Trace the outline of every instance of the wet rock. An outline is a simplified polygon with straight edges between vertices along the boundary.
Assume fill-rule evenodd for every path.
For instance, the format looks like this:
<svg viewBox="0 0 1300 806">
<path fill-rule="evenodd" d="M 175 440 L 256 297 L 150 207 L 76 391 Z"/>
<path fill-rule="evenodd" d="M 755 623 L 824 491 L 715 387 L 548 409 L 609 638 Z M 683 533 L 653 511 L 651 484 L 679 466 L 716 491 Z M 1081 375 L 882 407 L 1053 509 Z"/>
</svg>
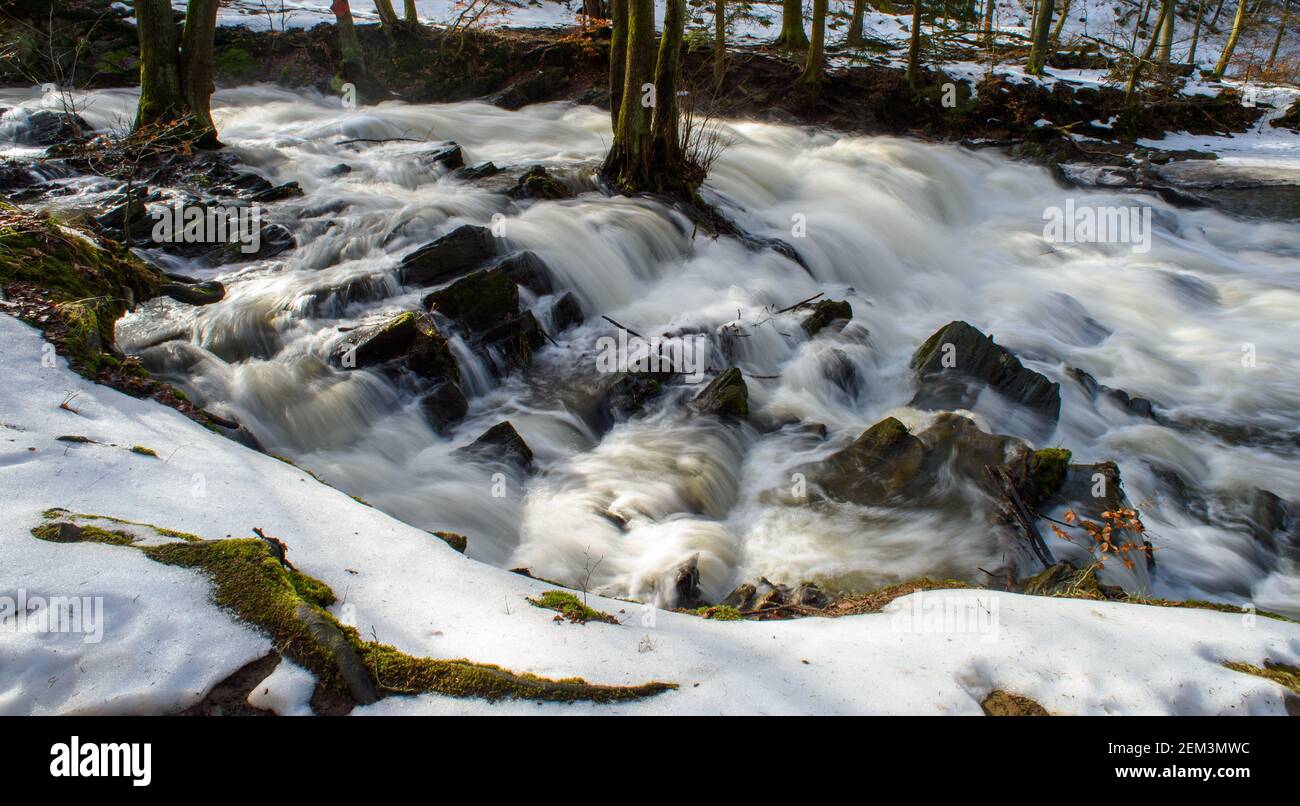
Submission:
<svg viewBox="0 0 1300 806">
<path fill-rule="evenodd" d="M 525 368 L 531 364 L 533 354 L 546 344 L 546 334 L 531 311 L 527 311 L 483 333 L 477 343 L 480 348 L 485 350 L 493 361 L 494 367 L 500 371 L 506 371 Z"/>
<path fill-rule="evenodd" d="M 226 292 L 224 285 L 217 281 L 205 281 L 200 283 L 190 284 L 172 282 L 165 283 L 160 286 L 160 293 L 177 300 L 191 305 L 200 306 L 216 303 L 224 299 Z"/>
<path fill-rule="evenodd" d="M 468 410 L 468 402 L 458 383 L 450 381 L 439 385 L 421 397 L 419 404 L 422 412 L 427 420 L 437 433 L 446 434 L 455 423 L 463 419 Z"/>
<path fill-rule="evenodd" d="M 441 165 L 449 171 L 464 167 L 463 151 L 458 144 L 452 142 L 433 150 L 421 156 L 422 161 L 432 165 Z"/>
<path fill-rule="evenodd" d="M 533 452 L 509 421 L 503 421 L 489 429 L 469 445 L 459 449 L 457 452 L 471 455 L 485 460 L 512 465 L 522 470 L 530 469 L 533 462 Z"/>
<path fill-rule="evenodd" d="M 353 169 L 351 166 L 345 163 L 339 163 L 327 171 L 326 176 L 333 177 L 343 176 L 352 173 Z"/>
<path fill-rule="evenodd" d="M 445 339 L 438 331 L 431 317 L 423 312 L 407 311 L 378 324 L 362 327 L 350 333 L 347 339 L 336 348 L 333 358 L 335 363 L 347 369 L 372 367 L 393 362 L 422 378 L 444 381 L 459 381 L 459 374 L 457 366 Z"/>
<path fill-rule="evenodd" d="M 425 297 L 424 302 L 431 310 L 449 318 L 472 332 L 485 331 L 509 321 L 519 312 L 518 288 L 514 279 L 500 268 L 479 271 L 457 280 L 447 287 L 434 292 Z"/>
<path fill-rule="evenodd" d="M 551 293 L 553 289 L 550 271 L 544 262 L 532 252 L 525 251 L 508 256 L 497 263 L 494 267 L 508 276 L 517 284 L 540 296 Z"/>
<path fill-rule="evenodd" d="M 700 575 L 698 567 L 699 555 L 698 553 L 684 561 L 671 572 L 674 606 L 680 608 L 694 608 L 708 604 L 703 600 L 700 586 Z"/>
<path fill-rule="evenodd" d="M 820 365 L 822 376 L 843 392 L 846 397 L 851 400 L 857 399 L 863 390 L 863 381 L 855 365 L 842 350 L 834 349 L 824 355 L 821 360 Z"/>
<path fill-rule="evenodd" d="M 606 394 L 601 408 L 609 412 L 616 419 L 625 419 L 635 416 L 643 411 L 646 404 L 663 392 L 665 387 L 679 377 L 675 372 L 631 372 L 626 374 L 615 383 Z"/>
<path fill-rule="evenodd" d="M 468 180 L 475 180 L 489 177 L 499 173 L 500 169 L 492 162 L 485 162 L 473 166 L 462 168 L 457 175 L 461 178 Z"/>
<path fill-rule="evenodd" d="M 925 409 L 972 409 L 984 387 L 991 388 L 1009 400 L 1032 411 L 1054 424 L 1059 417 L 1060 401 L 1059 386 L 1042 375 L 1024 367 L 1013 354 L 966 322 L 954 321 L 937 331 L 915 353 L 910 364 L 917 377 L 918 389 L 909 405 Z"/>
<path fill-rule="evenodd" d="M 751 610 L 756 592 L 755 585 L 747 583 L 742 583 L 730 592 L 719 604 L 721 606 L 732 607 L 741 611 L 746 611 Z"/>
<path fill-rule="evenodd" d="M 18 191 L 26 190 L 41 184 L 41 180 L 30 168 L 27 164 L 17 160 L 7 160 L 0 163 L 0 195 L 9 196 Z"/>
<path fill-rule="evenodd" d="M 1080 368 L 1069 368 L 1068 372 L 1083 388 L 1093 401 L 1103 398 L 1109 399 L 1122 409 L 1135 416 L 1155 420 L 1159 420 L 1154 404 L 1148 399 L 1130 396 L 1126 391 L 1106 386 L 1097 381 L 1095 377 Z"/>
<path fill-rule="evenodd" d="M 571 327 L 582 324 L 585 320 L 583 309 L 578 297 L 572 292 L 566 292 L 557 299 L 552 308 L 552 320 L 557 332 L 561 332 Z"/>
<path fill-rule="evenodd" d="M 279 185 L 273 186 L 246 195 L 248 201 L 263 203 L 269 203 L 302 196 L 303 192 L 296 180 Z"/>
<path fill-rule="evenodd" d="M 739 585 L 721 601 L 719 605 L 733 607 L 743 612 L 751 612 L 776 609 L 791 606 L 815 609 L 823 609 L 830 604 L 830 598 L 820 590 L 815 583 L 805 581 L 793 587 L 772 582 L 765 578 L 761 578 L 755 583 L 743 583 Z"/>
<path fill-rule="evenodd" d="M 23 125 L 18 131 L 16 137 L 17 144 L 27 146 L 49 146 L 78 139 L 92 130 L 90 124 L 78 115 L 46 110 L 37 110 L 28 114 Z"/>
<path fill-rule="evenodd" d="M 833 499 L 867 505 L 878 504 L 893 498 L 920 491 L 929 481 L 918 480 L 925 460 L 925 445 L 897 419 L 890 416 L 863 432 L 852 444 L 817 464 L 805 467 L 808 479 Z"/>
<path fill-rule="evenodd" d="M 704 390 L 697 395 L 692 404 L 695 409 L 702 414 L 733 420 L 743 420 L 748 418 L 748 390 L 740 370 L 733 367 L 726 370 L 706 386 Z"/>
<path fill-rule="evenodd" d="M 542 166 L 532 166 L 519 178 L 517 184 L 507 192 L 510 197 L 516 199 L 540 199 L 555 200 L 571 198 L 575 195 L 571 189 L 553 176 Z"/>
<path fill-rule="evenodd" d="M 401 261 L 399 273 L 403 285 L 436 285 L 468 273 L 496 255 L 499 247 L 496 239 L 488 228 L 466 224 L 409 254 Z"/>
<path fill-rule="evenodd" d="M 569 71 L 561 66 L 531 70 L 510 84 L 507 88 L 490 99 L 493 104 L 508 110 L 516 110 L 528 105 L 553 98 L 559 93 L 569 80 Z"/>
<path fill-rule="evenodd" d="M 812 305 L 812 313 L 804 319 L 801 324 L 805 332 L 811 337 L 827 327 L 831 327 L 835 330 L 840 330 L 852 317 L 852 306 L 846 301 L 822 300 Z"/>
</svg>

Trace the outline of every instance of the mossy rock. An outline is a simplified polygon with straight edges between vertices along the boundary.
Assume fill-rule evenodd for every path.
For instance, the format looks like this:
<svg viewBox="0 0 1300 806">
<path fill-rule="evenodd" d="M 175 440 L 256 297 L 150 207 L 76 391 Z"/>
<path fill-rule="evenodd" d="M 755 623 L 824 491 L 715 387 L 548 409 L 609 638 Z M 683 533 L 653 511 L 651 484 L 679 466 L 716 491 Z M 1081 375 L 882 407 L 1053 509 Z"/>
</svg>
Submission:
<svg viewBox="0 0 1300 806">
<path fill-rule="evenodd" d="M 216 79 L 234 84 L 246 83 L 255 79 L 260 74 L 260 67 L 256 59 L 244 49 L 236 46 L 230 46 L 216 50 L 213 54 L 213 71 Z"/>
<path fill-rule="evenodd" d="M 432 293 L 425 298 L 425 303 L 434 311 L 449 318 L 473 332 L 481 332 L 510 321 L 519 311 L 518 287 L 515 280 L 503 270 L 495 268 L 476 272 L 454 282 L 448 287 Z"/>
<path fill-rule="evenodd" d="M 706 386 L 704 390 L 693 400 L 693 407 L 702 414 L 711 415 L 730 420 L 746 420 L 749 413 L 748 390 L 739 368 L 732 367 L 726 370 Z"/>
<path fill-rule="evenodd" d="M 425 379 L 459 383 L 459 368 L 445 338 L 439 331 L 431 316 L 419 311 L 406 311 L 377 324 L 359 328 L 338 345 L 333 356 L 335 363 L 347 368 L 364 368 L 394 363 Z"/>
<path fill-rule="evenodd" d="M 814 336 L 822 330 L 830 326 L 840 329 L 853 315 L 851 304 L 841 300 L 821 300 L 813 305 L 811 314 L 801 322 L 802 327 L 809 337 Z"/>
<path fill-rule="evenodd" d="M 1071 450 L 1059 448 L 1046 448 L 1034 452 L 1030 460 L 1029 473 L 1031 495 L 1035 504 L 1048 501 L 1063 485 L 1072 457 Z"/>
</svg>

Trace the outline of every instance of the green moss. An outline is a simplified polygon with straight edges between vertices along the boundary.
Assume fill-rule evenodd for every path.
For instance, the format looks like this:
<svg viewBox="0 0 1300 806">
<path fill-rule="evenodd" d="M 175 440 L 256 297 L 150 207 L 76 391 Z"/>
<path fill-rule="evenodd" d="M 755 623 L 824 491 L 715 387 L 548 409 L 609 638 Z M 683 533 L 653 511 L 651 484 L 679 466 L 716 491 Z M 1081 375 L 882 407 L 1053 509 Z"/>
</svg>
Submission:
<svg viewBox="0 0 1300 806">
<path fill-rule="evenodd" d="M 574 595 L 565 591 L 555 590 L 542 592 L 540 597 L 526 599 L 532 604 L 538 607 L 556 611 L 569 621 L 575 623 L 585 623 L 589 621 L 601 621 L 613 624 L 618 624 L 617 619 L 610 615 L 589 607 Z"/>
<path fill-rule="evenodd" d="M 242 48 L 232 46 L 217 50 L 213 55 L 213 68 L 215 77 L 237 83 L 247 82 L 256 78 L 259 71 L 259 64 L 248 52 Z"/>
<path fill-rule="evenodd" d="M 732 606 L 720 605 L 714 606 L 706 606 L 687 611 L 688 612 L 706 619 L 722 621 L 739 621 L 744 620 L 744 617 L 738 609 Z"/>
<path fill-rule="evenodd" d="M 1300 696 L 1300 667 L 1292 665 L 1272 662 L 1266 660 L 1263 667 L 1237 662 L 1224 662 L 1224 666 L 1232 670 L 1265 678 L 1286 687 Z"/>
<path fill-rule="evenodd" d="M 138 445 L 130 447 L 130 452 L 140 455 L 157 458 L 157 453 L 152 449 Z"/>
<path fill-rule="evenodd" d="M 87 525 L 78 525 L 67 522 L 46 523 L 32 529 L 31 533 L 39 539 L 50 542 L 63 543 L 89 542 L 116 545 L 130 545 L 138 541 L 137 537 L 123 530 L 108 530 L 100 527 Z"/>
<path fill-rule="evenodd" d="M 491 269 L 477 272 L 454 282 L 446 288 L 432 293 L 428 298 L 438 312 L 453 319 L 474 330 L 486 329 L 505 321 L 519 312 L 518 287 L 514 280 L 504 272 L 496 269 Z"/>
<path fill-rule="evenodd" d="M 1059 490 L 1066 476 L 1072 457 L 1071 450 L 1059 448 L 1045 448 L 1037 451 L 1033 454 L 1030 465 L 1033 492 L 1039 502 L 1046 501 Z"/>
<path fill-rule="evenodd" d="M 674 684 L 655 682 L 632 686 L 608 686 L 589 683 L 579 677 L 554 680 L 461 659 L 449 660 L 415 657 L 376 641 L 363 641 L 356 629 L 340 623 L 323 608 L 336 601 L 332 590 L 324 583 L 283 564 L 263 539 L 234 538 L 211 541 L 195 539 L 137 548 L 153 561 L 203 572 L 211 582 L 214 602 L 269 635 L 282 654 L 311 671 L 321 684 L 345 695 L 349 689 L 339 669 L 339 657 L 303 618 L 303 610 L 340 634 L 347 650 L 354 651 L 381 695 L 429 693 L 494 700 L 512 698 L 565 702 L 583 701 L 610 702 L 634 700 L 676 689 Z M 99 528 L 78 526 L 85 539 L 127 545 L 136 538 L 123 532 L 114 540 L 102 539 Z M 32 533 L 43 539 L 58 539 L 64 520 L 39 525 Z M 57 518 L 98 516 L 76 516 L 61 509 L 51 509 L 46 514 Z"/>
</svg>

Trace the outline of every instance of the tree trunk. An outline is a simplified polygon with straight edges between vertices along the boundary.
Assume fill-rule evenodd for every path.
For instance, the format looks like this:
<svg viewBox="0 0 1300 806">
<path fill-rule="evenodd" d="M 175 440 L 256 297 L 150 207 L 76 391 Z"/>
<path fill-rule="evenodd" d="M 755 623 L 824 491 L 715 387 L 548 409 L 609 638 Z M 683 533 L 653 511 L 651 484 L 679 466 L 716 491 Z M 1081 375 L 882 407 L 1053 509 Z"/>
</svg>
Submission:
<svg viewBox="0 0 1300 806">
<path fill-rule="evenodd" d="M 1051 41 L 1054 47 L 1059 47 L 1060 39 L 1071 8 L 1071 0 L 1064 0 L 1064 4 L 1056 25 L 1051 35 Z"/>
<path fill-rule="evenodd" d="M 359 88 L 365 79 L 366 71 L 363 53 L 357 37 L 350 9 L 349 0 L 333 0 L 331 10 L 336 17 L 340 54 L 340 75 L 343 81 L 352 83 Z"/>
<path fill-rule="evenodd" d="M 1156 31 L 1153 31 L 1142 56 L 1136 59 L 1126 88 L 1126 104 L 1131 102 L 1139 82 L 1144 66 L 1151 61 L 1157 41 Z M 1173 0 L 1162 0 L 1161 9 L 1156 25 L 1158 29 L 1168 15 L 1172 15 Z M 1241 0 L 1244 4 L 1246 0 Z"/>
<path fill-rule="evenodd" d="M 918 72 L 921 37 L 920 31 L 921 25 L 921 0 L 913 0 L 913 10 L 906 77 L 910 88 L 915 89 Z"/>
<path fill-rule="evenodd" d="M 1159 44 L 1157 52 L 1157 60 L 1161 65 L 1168 66 L 1171 60 L 1172 46 L 1176 14 L 1172 10 L 1162 22 L 1159 29 Z"/>
<path fill-rule="evenodd" d="M 1051 23 L 1054 9 L 1054 0 L 1040 0 L 1038 17 L 1033 35 L 1031 50 L 1026 67 L 1026 72 L 1033 74 L 1041 74 L 1046 63 L 1049 51 L 1051 47 L 1050 38 Z"/>
<path fill-rule="evenodd" d="M 985 0 L 984 28 L 986 43 L 988 47 L 992 48 L 994 43 L 994 21 L 996 9 L 996 5 L 995 0 Z"/>
<path fill-rule="evenodd" d="M 1265 65 L 1265 70 L 1272 70 L 1274 66 L 1289 18 L 1289 12 L 1291 0 L 1284 0 L 1281 17 L 1277 34 L 1269 56 Z"/>
<path fill-rule="evenodd" d="M 188 112 L 181 87 L 177 33 L 169 0 L 136 0 L 135 7 L 140 54 L 140 80 L 141 92 L 138 104 L 135 125 L 137 129 L 182 118 Z"/>
<path fill-rule="evenodd" d="M 866 0 L 854 0 L 852 8 L 852 14 L 847 34 L 846 45 L 851 48 L 861 48 L 865 43 L 863 31 Z"/>
<path fill-rule="evenodd" d="M 1188 61 L 1191 65 L 1194 73 L 1196 65 L 1196 55 L 1205 7 L 1206 0 L 1200 0 L 1196 14 L 1193 31 L 1189 48 Z"/>
<path fill-rule="evenodd" d="M 404 22 L 409 27 L 414 28 L 419 25 L 419 20 L 415 0 L 404 0 Z"/>
<path fill-rule="evenodd" d="M 184 28 L 180 58 L 180 70 L 182 81 L 182 91 L 191 120 L 191 131 L 200 146 L 214 147 L 219 145 L 215 126 L 211 117 L 210 101 L 213 90 L 213 54 L 218 5 L 217 0 L 189 0 Z"/>
<path fill-rule="evenodd" d="M 1222 78 L 1230 62 L 1240 35 L 1247 8 L 1247 0 L 1239 0 L 1238 6 L 1231 31 L 1222 53 L 1213 73 L 1216 78 Z"/>
<path fill-rule="evenodd" d="M 624 0 L 627 10 L 624 80 L 613 141 L 602 170 L 607 177 L 626 190 L 643 190 L 650 184 L 651 130 L 651 107 L 644 97 L 643 85 L 651 82 L 654 69 L 654 0 Z M 656 105 L 659 100 L 656 96 L 653 100 Z"/>
<path fill-rule="evenodd" d="M 1218 2 L 1215 12 L 1209 26 L 1213 29 L 1217 25 L 1220 15 L 1225 3 L 1225 0 L 1218 0 Z"/>
<path fill-rule="evenodd" d="M 604 6 L 603 0 L 583 0 L 583 14 L 591 20 L 604 19 L 606 12 Z"/>
<path fill-rule="evenodd" d="M 813 0 L 812 36 L 804 71 L 798 79 L 796 83 L 807 84 L 816 84 L 825 80 L 824 54 L 825 28 L 828 0 Z"/>
<path fill-rule="evenodd" d="M 613 129 L 617 130 L 618 126 L 624 87 L 627 60 L 628 16 L 628 0 L 610 0 L 612 28 L 610 47 L 610 60 L 609 81 L 611 120 Z"/>
<path fill-rule="evenodd" d="M 808 47 L 809 42 L 803 27 L 802 8 L 802 0 L 783 0 L 782 17 L 782 30 L 775 43 L 779 47 L 789 50 L 803 50 Z"/>
<path fill-rule="evenodd" d="M 714 63 L 713 67 L 715 92 L 720 90 L 724 81 L 726 65 L 726 39 L 725 0 L 714 0 Z"/>
<path fill-rule="evenodd" d="M 374 0 L 374 4 L 379 15 L 383 29 L 389 33 L 397 27 L 398 19 L 391 0 Z"/>
<path fill-rule="evenodd" d="M 662 34 L 655 68 L 654 79 L 656 103 L 652 111 L 651 129 L 652 143 L 652 171 L 669 179 L 674 175 L 680 176 L 682 159 L 679 137 L 679 120 L 677 98 L 677 81 L 679 70 L 679 58 L 684 32 L 686 0 L 666 0 Z"/>
</svg>

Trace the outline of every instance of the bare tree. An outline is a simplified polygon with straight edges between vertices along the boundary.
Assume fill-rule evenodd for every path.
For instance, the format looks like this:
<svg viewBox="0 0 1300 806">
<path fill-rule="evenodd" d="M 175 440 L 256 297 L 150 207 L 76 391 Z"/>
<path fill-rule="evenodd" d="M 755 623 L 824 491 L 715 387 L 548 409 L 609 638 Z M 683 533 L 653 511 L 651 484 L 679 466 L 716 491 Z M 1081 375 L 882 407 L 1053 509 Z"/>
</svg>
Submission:
<svg viewBox="0 0 1300 806">
<path fill-rule="evenodd" d="M 1033 74 L 1041 74 L 1048 58 L 1048 52 L 1051 48 L 1050 33 L 1054 7 L 1054 0 L 1038 0 L 1038 12 L 1034 26 L 1031 49 L 1026 66 L 1026 72 Z"/>
<path fill-rule="evenodd" d="M 1265 66 L 1265 70 L 1272 70 L 1276 61 L 1278 55 L 1281 42 L 1289 20 L 1291 0 L 1284 0 L 1284 4 L 1282 10 L 1277 33 L 1269 56 Z"/>
<path fill-rule="evenodd" d="M 1214 70 L 1213 75 L 1217 78 L 1222 78 L 1230 62 L 1242 29 L 1247 9 L 1248 0 L 1239 0 L 1237 10 L 1229 37 Z"/>
<path fill-rule="evenodd" d="M 802 0 L 782 0 L 782 29 L 774 44 L 789 51 L 804 50 L 810 45 L 803 27 Z"/>
<path fill-rule="evenodd" d="M 796 81 L 802 84 L 818 84 L 825 81 L 824 46 L 828 0 L 813 0 L 812 36 L 804 71 Z"/>
<path fill-rule="evenodd" d="M 213 91 L 212 76 L 213 45 L 216 25 L 217 0 L 189 0 L 185 19 L 184 33 L 178 38 L 170 0 L 137 0 L 135 7 L 140 53 L 140 93 L 135 122 L 136 129 L 150 128 L 165 122 L 184 119 L 187 138 L 206 146 L 218 146 L 219 142 L 210 111 L 210 99 Z"/>
</svg>

